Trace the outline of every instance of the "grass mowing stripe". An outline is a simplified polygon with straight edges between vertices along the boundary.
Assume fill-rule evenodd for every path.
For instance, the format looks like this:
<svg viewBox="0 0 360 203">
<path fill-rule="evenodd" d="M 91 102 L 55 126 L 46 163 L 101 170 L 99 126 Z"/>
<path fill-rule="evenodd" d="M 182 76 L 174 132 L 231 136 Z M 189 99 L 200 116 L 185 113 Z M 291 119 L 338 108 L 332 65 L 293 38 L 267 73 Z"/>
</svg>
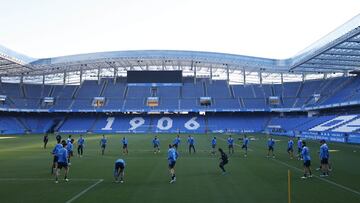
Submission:
<svg viewBox="0 0 360 203">
<path fill-rule="evenodd" d="M 333 185 L 348 191 L 354 193 L 358 195 L 360 195 L 360 192 L 350 188 L 337 183 L 333 181 L 328 180 L 324 178 L 322 178 L 318 176 L 313 174 L 313 178 L 314 177 L 318 179 Z M 272 159 L 273 161 L 288 167 L 298 171 L 301 172 L 302 172 L 304 171 L 298 168 L 281 161 L 276 159 Z"/>
<path fill-rule="evenodd" d="M 0 178 L 0 181 L 54 181 L 54 179 L 35 178 Z M 89 182 L 98 181 L 102 179 L 85 179 L 77 178 L 75 179 L 70 179 L 70 181 L 80 181 Z"/>
<path fill-rule="evenodd" d="M 167 161 L 167 157 L 163 156 L 161 157 L 155 157 L 157 158 L 151 157 L 123 157 L 124 159 L 129 160 L 160 160 Z M 181 157 L 183 156 L 179 157 L 179 159 L 190 160 L 204 160 L 208 159 L 210 160 L 214 160 L 214 157 Z M 101 157 L 104 159 L 109 159 L 114 160 L 115 155 L 114 157 L 105 156 L 107 157 Z"/>
<path fill-rule="evenodd" d="M 96 183 L 95 183 L 90 186 L 82 191 L 72 198 L 70 200 L 66 201 L 66 203 L 70 203 L 74 201 L 87 192 L 93 188 L 97 185 L 101 183 L 102 181 L 103 183 L 103 179 L 98 180 Z"/>
<path fill-rule="evenodd" d="M 316 178 L 323 181 L 338 187 L 350 192 L 351 192 L 355 194 L 360 195 L 360 192 L 343 185 L 337 183 L 333 181 L 325 179 L 315 175 L 312 175 Z M 286 166 L 295 170 L 300 171 L 298 172 L 303 172 L 303 170 L 288 164 L 282 161 L 275 159 L 270 159 L 273 160 L 275 162 L 282 164 L 284 166 Z M 226 142 L 227 140 L 223 138 L 220 137 L 220 139 Z M 241 145 L 235 143 L 234 145 L 241 146 Z"/>
<path fill-rule="evenodd" d="M 180 157 L 177 169 L 179 180 L 176 184 L 169 186 L 168 180 L 169 176 L 166 161 L 167 156 L 166 143 L 171 143 L 175 135 L 171 134 L 157 134 L 163 144 L 161 153 L 155 155 L 152 150 L 153 146 L 151 141 L 154 135 L 108 135 L 108 145 L 105 155 L 101 156 L 99 141 L 100 135 L 89 136 L 86 143 L 85 154 L 82 158 L 75 156 L 72 160 L 71 178 L 69 183 L 54 184 L 53 177 L 48 175 L 49 165 L 52 160 L 50 154 L 54 144 L 55 140 L 49 141 L 49 149 L 39 149 L 42 142 L 42 136 L 31 135 L 23 136 L 16 140 L 12 139 L 0 141 L 0 189 L 1 202 L 43 202 L 64 203 L 92 185 L 101 179 L 105 180 L 86 192 L 71 203 L 94 202 L 101 196 L 101 202 L 112 202 L 116 199 L 121 202 L 135 203 L 140 202 L 154 203 L 165 202 L 174 197 L 173 203 L 191 202 L 206 203 L 226 202 L 231 203 L 239 202 L 239 195 L 244 202 L 254 203 L 261 202 L 278 203 L 287 201 L 285 170 L 289 169 L 293 171 L 294 175 L 300 177 L 300 170 L 295 170 L 266 157 L 268 149 L 267 144 L 268 135 L 260 134 L 254 134 L 255 140 L 250 141 L 249 157 L 243 158 L 244 151 L 240 150 L 243 143 L 234 134 L 235 144 L 235 154 L 229 157 L 230 163 L 227 167 L 229 174 L 221 177 L 218 167 L 218 156 L 211 156 L 211 140 L 213 136 L 219 137 L 217 146 L 227 150 L 227 135 L 212 135 L 206 134 L 194 135 L 197 142 L 196 146 L 198 153 L 189 155 L 186 142 L 187 135 L 180 135 L 183 142 L 179 147 Z M 293 189 L 293 202 L 299 202 L 318 203 L 323 202 L 359 202 L 359 195 L 334 185 L 317 179 L 304 181 L 294 176 Z M 360 164 L 360 157 L 353 150 L 360 151 L 356 148 L 347 148 L 341 144 L 331 143 L 330 148 L 340 150 L 340 152 L 332 154 L 336 169 L 328 180 L 334 181 L 353 189 L 360 191 L 358 187 Z M 127 183 L 118 187 L 110 183 L 113 178 L 112 173 L 114 161 L 120 157 L 127 161 Z M 302 170 L 302 162 L 294 159 L 290 160 L 287 151 L 287 137 L 275 137 L 278 141 L 275 150 L 277 159 Z M 127 136 L 129 140 L 129 155 L 122 155 L 121 138 Z M 315 155 L 319 145 L 317 141 L 309 141 L 309 147 L 313 149 L 314 161 L 319 162 L 319 158 Z M 17 180 L 1 181 L 1 178 L 13 178 L 20 179 L 25 178 L 41 178 L 50 180 L 19 181 Z M 1 149 L 21 147 L 23 143 L 30 146 L 16 151 L 5 151 L 1 153 Z M 75 178 L 91 178 L 95 181 L 74 181 Z M 28 167 L 30 162 L 31 166 L 24 174 L 23 168 Z M 12 195 L 20 190 L 22 195 Z M 37 143 L 36 147 L 32 148 L 31 145 Z"/>
</svg>

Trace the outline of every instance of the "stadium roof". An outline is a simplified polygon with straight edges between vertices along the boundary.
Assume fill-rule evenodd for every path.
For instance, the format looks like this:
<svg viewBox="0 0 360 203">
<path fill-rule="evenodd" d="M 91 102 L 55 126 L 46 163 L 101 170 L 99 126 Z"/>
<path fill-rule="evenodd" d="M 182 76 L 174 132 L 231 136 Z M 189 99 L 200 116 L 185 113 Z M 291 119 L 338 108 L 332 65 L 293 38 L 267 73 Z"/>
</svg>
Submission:
<svg viewBox="0 0 360 203">
<path fill-rule="evenodd" d="M 360 70 L 360 15 L 357 15 L 349 21 L 299 53 L 294 57 L 287 59 L 271 59 L 239 55 L 221 53 L 188 51 L 162 50 L 128 51 L 121 51 L 94 53 L 38 59 L 31 58 L 17 53 L 4 47 L 0 46 L 0 76 L 43 75 L 73 71 L 109 68 L 127 68 L 131 70 L 135 67 L 145 70 L 150 66 L 157 66 L 167 70 L 173 69 L 178 70 L 182 67 L 227 68 L 234 70 L 242 70 L 281 73 L 327 73 L 344 72 L 356 70 Z"/>
</svg>

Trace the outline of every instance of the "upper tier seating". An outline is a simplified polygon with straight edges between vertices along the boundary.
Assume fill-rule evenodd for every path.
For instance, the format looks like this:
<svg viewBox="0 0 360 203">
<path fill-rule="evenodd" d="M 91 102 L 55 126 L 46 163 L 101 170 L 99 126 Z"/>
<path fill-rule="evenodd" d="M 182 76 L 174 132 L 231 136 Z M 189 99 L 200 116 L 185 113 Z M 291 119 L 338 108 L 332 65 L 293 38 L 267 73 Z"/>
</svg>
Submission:
<svg viewBox="0 0 360 203">
<path fill-rule="evenodd" d="M 150 87 L 138 86 L 128 86 L 128 89 L 126 98 L 132 99 L 137 98 L 146 98 L 152 96 L 151 93 L 151 89 Z"/>
<path fill-rule="evenodd" d="M 198 98 L 204 96 L 205 96 L 203 85 L 203 83 L 197 82 L 196 84 L 192 83 L 183 83 L 182 90 L 182 98 Z"/>
<path fill-rule="evenodd" d="M 106 97 L 107 98 L 112 98 L 123 99 L 124 97 L 124 93 L 126 85 L 123 83 L 118 82 L 114 84 L 115 83 L 111 82 L 112 81 L 108 82 L 106 88 L 105 88 L 102 96 Z"/>
<path fill-rule="evenodd" d="M 211 84 L 209 81 L 204 84 L 206 84 L 207 92 L 207 96 L 214 98 L 231 98 L 230 90 L 226 81 L 221 80 L 217 81 L 218 80 L 213 80 Z"/>
<path fill-rule="evenodd" d="M 76 97 L 77 98 L 91 98 L 95 97 L 100 96 L 100 93 L 102 88 L 104 84 L 104 80 L 101 84 L 98 84 L 98 81 L 94 81 L 88 80 L 90 81 L 85 80 L 82 84 L 78 90 Z"/>
<path fill-rule="evenodd" d="M 0 94 L 5 95 L 9 98 L 5 103 L 0 105 L 1 108 L 40 109 L 63 110 L 112 109 L 116 111 L 122 111 L 138 109 L 141 110 L 151 110 L 158 109 L 162 110 L 201 109 L 222 109 L 226 110 L 253 109 L 288 108 L 303 108 L 347 102 L 360 102 L 360 77 L 342 77 L 340 78 L 332 78 L 325 80 L 315 80 L 300 82 L 289 82 L 282 84 L 264 84 L 228 85 L 225 80 L 196 79 L 196 83 L 193 78 L 184 78 L 181 86 L 159 86 L 155 87 L 145 86 L 127 86 L 126 81 L 118 79 L 115 84 L 113 79 L 102 79 L 100 84 L 96 81 L 84 81 L 80 86 L 74 85 L 48 85 L 1 83 L 0 88 Z M 159 97 L 159 106 L 152 108 L 146 107 L 146 99 L 153 96 Z M 97 108 L 92 107 L 93 98 L 98 96 L 105 97 L 105 106 Z M 208 107 L 200 106 L 199 97 L 209 96 L 212 100 L 212 104 Z M 42 104 L 42 99 L 49 96 L 55 98 L 55 106 L 46 106 Z M 280 105 L 270 105 L 268 101 L 270 96 L 278 96 L 280 100 Z M 320 96 L 319 100 L 315 100 L 315 93 Z"/>
</svg>

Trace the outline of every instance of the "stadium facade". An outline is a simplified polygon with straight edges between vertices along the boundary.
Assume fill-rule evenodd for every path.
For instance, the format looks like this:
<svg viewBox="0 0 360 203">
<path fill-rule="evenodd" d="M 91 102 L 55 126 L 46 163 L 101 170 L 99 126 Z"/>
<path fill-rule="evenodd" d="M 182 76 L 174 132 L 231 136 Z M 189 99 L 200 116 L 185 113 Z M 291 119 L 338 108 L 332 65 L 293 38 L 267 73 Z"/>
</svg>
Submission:
<svg viewBox="0 0 360 203">
<path fill-rule="evenodd" d="M 248 132 L 266 132 L 281 135 L 299 135 L 309 138 L 345 142 L 360 143 L 360 76 L 360 14 L 337 29 L 293 57 L 288 59 L 271 59 L 222 53 L 166 50 L 124 51 L 83 54 L 50 58 L 36 59 L 19 54 L 4 47 L 0 47 L 0 134 L 46 133 L 50 132 L 71 133 L 155 133 L 182 132 L 186 133 L 229 132 L 241 133 Z M 174 72 L 181 75 L 174 76 Z"/>
</svg>

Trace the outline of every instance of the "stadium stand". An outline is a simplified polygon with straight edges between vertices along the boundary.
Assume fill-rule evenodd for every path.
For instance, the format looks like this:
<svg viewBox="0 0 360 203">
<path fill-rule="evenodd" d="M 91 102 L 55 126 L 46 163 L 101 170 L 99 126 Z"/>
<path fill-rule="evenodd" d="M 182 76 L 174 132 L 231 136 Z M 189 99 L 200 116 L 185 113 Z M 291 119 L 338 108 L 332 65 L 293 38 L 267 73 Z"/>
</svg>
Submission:
<svg viewBox="0 0 360 203">
<path fill-rule="evenodd" d="M 234 85 L 232 86 L 236 97 L 249 98 L 255 98 L 255 94 L 253 90 L 253 86 L 251 85 Z"/>
<path fill-rule="evenodd" d="M 68 116 L 64 121 L 60 129 L 59 128 L 59 132 L 64 133 L 85 133 L 89 131 L 93 125 L 96 120 L 96 118 L 95 116 L 83 115 L 71 115 L 73 116 Z"/>
<path fill-rule="evenodd" d="M 3 108 L 36 109 L 67 110 L 78 111 L 111 109 L 121 111 L 140 109 L 145 111 L 153 109 L 175 110 L 204 108 L 209 109 L 221 110 L 222 109 L 227 110 L 232 109 L 236 111 L 251 109 L 267 110 L 277 108 L 298 108 L 315 107 L 323 105 L 329 105 L 339 104 L 345 102 L 360 102 L 360 81 L 359 77 L 350 77 L 344 78 L 327 79 L 331 82 L 320 80 L 287 83 L 274 85 L 227 85 L 227 81 L 213 81 L 211 82 L 207 79 L 200 80 L 195 83 L 191 81 L 184 82 L 182 86 L 161 86 L 157 87 L 141 86 L 127 86 L 126 83 L 117 81 L 115 84 L 112 80 L 103 80 L 99 85 L 97 81 L 84 81 L 82 85 L 78 86 L 72 85 L 43 85 L 25 84 L 22 86 L 18 84 L 4 83 L 1 86 L 1 92 L 8 97 L 9 100 L 0 105 Z M 159 98 L 159 106 L 154 108 L 147 108 L 145 100 L 150 96 L 155 96 Z M 106 101 L 103 107 L 94 108 L 92 104 L 93 98 L 101 95 Z M 200 107 L 199 98 L 204 96 L 209 96 L 212 100 L 212 104 L 208 107 Z M 54 106 L 44 107 L 41 103 L 42 99 L 47 96 L 54 97 L 55 101 Z M 278 96 L 280 100 L 280 105 L 270 105 L 268 101 L 270 96 Z M 316 100 L 314 94 L 317 94 L 319 98 Z"/>
<path fill-rule="evenodd" d="M 357 117 L 356 119 L 346 123 L 346 124 L 340 126 L 335 128 L 335 129 L 331 130 L 334 132 L 341 132 L 348 133 L 358 131 L 360 128 L 360 118 Z"/>
<path fill-rule="evenodd" d="M 203 108 L 219 110 L 224 109 L 228 110 L 232 109 L 236 111 L 251 109 L 269 110 L 271 108 L 298 108 L 315 107 L 321 105 L 335 104 L 345 102 L 359 101 L 360 97 L 359 89 L 360 83 L 359 77 L 352 77 L 348 78 L 341 78 L 329 79 L 330 82 L 317 80 L 313 81 L 297 82 L 285 83 L 281 85 L 233 85 L 229 86 L 226 81 L 210 81 L 205 78 L 196 82 L 184 82 L 183 86 L 165 87 L 129 86 L 125 83 L 121 82 L 114 83 L 110 80 L 104 80 L 99 84 L 95 81 L 84 81 L 82 85 L 78 86 L 70 85 L 41 85 L 25 84 L 22 86 L 18 84 L 4 83 L 1 86 L 1 92 L 8 97 L 8 100 L 2 104 L 2 108 L 37 109 L 47 109 L 41 104 L 41 100 L 46 96 L 50 96 L 55 98 L 55 102 L 54 106 L 49 106 L 48 109 L 55 110 L 65 110 L 80 111 L 101 109 L 100 110 L 112 109 L 120 111 L 137 110 L 165 109 L 170 111 L 174 110 Z M 155 96 L 159 98 L 159 106 L 154 108 L 147 108 L 145 100 L 151 96 Z M 102 107 L 94 108 L 92 105 L 93 97 L 102 96 L 106 99 L 105 105 Z M 204 96 L 210 96 L 212 100 L 212 104 L 208 107 L 201 107 L 199 103 L 199 98 Z M 280 99 L 280 105 L 270 105 L 268 101 L 270 96 L 278 96 Z M 314 100 L 314 93 L 319 95 L 318 100 Z"/>
<path fill-rule="evenodd" d="M 272 128 L 282 129 L 286 131 L 295 131 L 293 130 L 300 131 L 306 131 L 328 120 L 332 120 L 335 116 L 317 116 L 313 117 L 301 116 L 288 116 L 286 117 L 273 117 L 268 124 L 268 128 L 269 126 Z"/>
<path fill-rule="evenodd" d="M 237 133 L 248 132 L 259 132 L 263 131 L 264 128 L 270 117 L 269 115 L 259 114 L 261 115 L 256 115 L 248 113 L 239 115 L 237 114 L 213 115 L 207 116 L 208 124 L 207 128 L 209 132 L 233 132 Z"/>
<path fill-rule="evenodd" d="M 210 81 L 209 80 L 205 80 L 205 83 L 207 92 L 206 96 L 208 96 L 214 98 L 223 98 L 221 99 L 227 98 L 231 98 L 230 90 L 228 86 L 227 81 L 221 80 L 215 80 L 210 83 Z"/>
<path fill-rule="evenodd" d="M 360 142 L 360 77 L 359 66 L 360 46 L 356 43 L 360 38 L 359 23 L 360 16 L 356 16 L 334 32 L 293 57 L 286 59 L 273 59 L 224 53 L 168 50 L 116 51 L 36 59 L 22 55 L 2 47 L 0 51 L 0 134 L 42 133 L 49 132 L 72 133 L 167 133 L 186 132 L 190 133 L 219 132 L 267 132 L 279 135 L 300 136 L 311 139 L 323 139 L 342 142 Z"/>
<path fill-rule="evenodd" d="M 182 88 L 182 93 L 181 91 L 182 98 L 197 98 L 203 96 L 205 96 L 204 87 L 202 82 L 198 82 L 194 84 L 193 82 L 184 82 Z"/>
<path fill-rule="evenodd" d="M 284 83 L 283 86 L 283 91 L 282 96 L 286 98 L 289 97 L 293 98 L 297 97 L 299 90 L 301 86 L 301 83 L 299 82 L 290 82 L 288 83 Z"/>
<path fill-rule="evenodd" d="M 150 124 L 150 120 L 143 117 L 144 116 L 138 115 L 119 115 L 115 116 L 101 116 L 99 117 L 94 125 L 93 130 L 96 133 L 130 133 L 128 132 L 137 133 L 144 133 L 149 132 Z M 133 126 L 130 124 L 133 123 Z"/>
<path fill-rule="evenodd" d="M 25 130 L 21 125 L 17 119 L 11 116 L 0 116 L 0 134 L 22 134 L 26 132 Z"/>
<path fill-rule="evenodd" d="M 176 87 L 169 86 L 171 87 L 158 87 L 154 89 L 157 90 L 155 95 L 152 96 L 157 96 L 161 98 L 169 98 L 176 99 L 180 98 L 180 87 Z"/>
<path fill-rule="evenodd" d="M 104 80 L 102 83 L 98 84 L 98 81 L 90 81 L 85 80 L 79 87 L 78 91 L 77 92 L 76 98 L 92 98 L 98 96 L 100 96 L 101 92 L 101 91 L 104 87 L 105 83 L 106 84 Z"/>
<path fill-rule="evenodd" d="M 106 86 L 103 92 L 103 96 L 107 98 L 111 98 L 122 99 L 124 98 L 124 93 L 126 86 L 126 84 L 125 83 L 117 82 L 115 84 L 111 81 L 108 81 Z"/>
<path fill-rule="evenodd" d="M 80 86 L 72 85 L 46 85 L 1 83 L 1 94 L 6 95 L 8 99 L 0 105 L 3 110 L 9 109 L 29 111 L 62 112 L 84 112 L 80 114 L 68 114 L 64 116 L 54 116 L 50 114 L 26 115 L 1 115 L 0 134 L 44 133 L 55 131 L 62 133 L 185 133 L 227 132 L 242 133 L 270 131 L 271 133 L 283 135 L 294 135 L 299 133 L 309 138 L 326 137 L 334 141 L 342 141 L 359 142 L 358 134 L 360 130 L 360 120 L 358 114 L 346 115 L 339 113 L 333 113 L 308 117 L 307 115 L 292 115 L 280 117 L 276 114 L 268 113 L 274 109 L 302 109 L 324 105 L 335 105 L 342 102 L 360 102 L 360 77 L 349 77 L 347 78 L 336 78 L 325 80 L 315 80 L 269 85 L 228 85 L 226 81 L 211 81 L 207 79 L 199 79 L 195 84 L 193 79 L 184 80 L 182 86 L 128 86 L 123 78 L 115 82 L 109 79 L 104 79 L 99 83 L 95 81 L 84 81 Z M 190 115 L 171 114 L 167 115 L 161 114 L 150 115 L 143 113 L 136 115 L 121 113 L 125 112 L 179 112 L 181 111 L 189 111 Z M 104 106 L 96 107 L 92 105 L 93 97 L 101 96 L 105 98 Z M 146 99 L 151 96 L 159 98 L 158 106 L 150 107 L 146 105 Z M 41 102 L 43 98 L 49 96 L 55 98 L 54 105 L 44 106 Z M 209 96 L 212 103 L 208 106 L 200 106 L 199 97 Z M 268 100 L 270 96 L 278 96 L 280 100 L 280 105 L 270 105 Z M 211 113 L 204 116 L 194 113 L 199 111 L 224 112 L 235 112 L 233 113 Z M 119 114 L 112 116 L 85 112 L 119 112 Z M 256 111 L 260 113 L 242 113 L 241 112 Z M 314 95 L 318 95 L 317 101 Z"/>
<path fill-rule="evenodd" d="M 151 96 L 151 89 L 149 87 L 139 86 L 128 86 L 126 98 L 131 99 L 141 98 L 145 98 Z"/>
<path fill-rule="evenodd" d="M 338 116 L 325 122 L 318 125 L 308 130 L 311 131 L 320 131 L 320 132 L 324 131 L 328 131 L 340 126 L 341 126 L 346 123 L 356 118 L 358 116 L 356 115 L 346 115 L 342 116 Z"/>
</svg>

